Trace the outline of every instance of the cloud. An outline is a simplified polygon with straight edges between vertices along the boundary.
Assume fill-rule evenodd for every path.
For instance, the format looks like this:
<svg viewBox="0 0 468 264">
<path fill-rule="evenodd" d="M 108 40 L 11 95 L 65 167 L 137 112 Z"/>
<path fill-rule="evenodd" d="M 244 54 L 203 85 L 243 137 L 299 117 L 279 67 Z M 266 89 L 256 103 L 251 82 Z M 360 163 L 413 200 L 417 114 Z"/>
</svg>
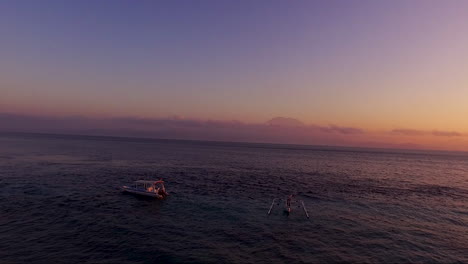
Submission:
<svg viewBox="0 0 468 264">
<path fill-rule="evenodd" d="M 287 117 L 275 117 L 268 121 L 267 122 L 268 125 L 278 126 L 293 127 L 304 126 L 304 123 L 296 119 Z"/>
<path fill-rule="evenodd" d="M 286 117 L 276 117 L 266 122 L 267 124 L 272 126 L 287 127 L 301 127 L 305 129 L 312 130 L 318 130 L 322 132 L 328 133 L 349 134 L 360 134 L 365 132 L 362 129 L 350 127 L 345 127 L 334 125 L 325 126 L 309 125 L 305 125 L 304 123 L 297 119 Z"/>
<path fill-rule="evenodd" d="M 307 125 L 296 119 L 283 117 L 275 118 L 265 123 L 245 123 L 237 121 L 204 120 L 177 118 L 135 118 L 131 117 L 111 118 L 88 118 L 72 117 L 66 118 L 40 117 L 6 114 L 0 114 L 0 131 L 21 132 L 56 133 L 73 134 L 141 137 L 175 139 L 257 142 L 274 143 L 311 144 L 340 145 L 349 145 L 353 135 L 366 133 L 361 129 L 334 125 L 327 126 Z"/>
<path fill-rule="evenodd" d="M 432 130 L 432 135 L 436 136 L 449 137 L 458 137 L 463 136 L 463 134 L 458 132 L 452 131 L 440 131 L 434 130 L 433 132 Z"/>
<path fill-rule="evenodd" d="M 417 136 L 427 134 L 423 131 L 410 129 L 395 129 L 391 131 L 391 133 L 403 135 L 412 136 Z"/>
<path fill-rule="evenodd" d="M 395 129 L 389 132 L 392 132 L 390 133 L 411 136 L 425 136 L 429 135 L 441 137 L 459 137 L 464 136 L 464 134 L 459 132 L 453 131 L 443 131 L 439 130 L 427 131 L 423 130 L 403 129 Z"/>
<path fill-rule="evenodd" d="M 348 127 L 344 127 L 333 125 L 331 125 L 327 127 L 321 127 L 320 129 L 323 131 L 334 133 L 347 134 L 363 134 L 364 132 L 364 130 L 358 128 Z"/>
<path fill-rule="evenodd" d="M 108 118 L 62 117 L 41 117 L 0 113 L 0 132 L 21 132 L 67 134 L 99 136 L 113 136 L 151 138 L 221 141 L 269 143 L 301 144 L 360 147 L 417 148 L 437 147 L 446 148 L 462 148 L 459 143 L 455 143 L 451 141 L 462 139 L 463 133 L 439 130 L 429 131 L 406 129 L 398 129 L 392 130 L 390 136 L 387 132 L 367 131 L 360 128 L 335 125 L 322 126 L 305 124 L 298 120 L 291 118 L 273 118 L 274 122 L 256 123 L 246 123 L 238 121 L 204 120 L 177 117 L 157 118 L 138 118 L 130 117 Z M 411 140 L 393 136 L 392 135 L 412 136 Z M 432 137 L 429 141 L 428 137 Z"/>
</svg>

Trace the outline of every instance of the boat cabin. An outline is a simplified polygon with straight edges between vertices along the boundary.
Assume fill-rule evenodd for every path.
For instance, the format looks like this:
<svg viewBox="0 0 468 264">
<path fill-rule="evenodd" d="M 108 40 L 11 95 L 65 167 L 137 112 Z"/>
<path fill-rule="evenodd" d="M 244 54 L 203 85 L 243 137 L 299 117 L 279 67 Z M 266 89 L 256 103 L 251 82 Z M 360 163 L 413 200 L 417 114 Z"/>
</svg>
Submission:
<svg viewBox="0 0 468 264">
<path fill-rule="evenodd" d="M 122 187 L 123 191 L 135 194 L 140 195 L 155 197 L 159 199 L 161 199 L 167 197 L 168 193 L 166 191 L 163 180 L 152 181 L 146 180 L 138 180 L 133 183 L 131 187 L 129 186 L 124 186 Z"/>
</svg>

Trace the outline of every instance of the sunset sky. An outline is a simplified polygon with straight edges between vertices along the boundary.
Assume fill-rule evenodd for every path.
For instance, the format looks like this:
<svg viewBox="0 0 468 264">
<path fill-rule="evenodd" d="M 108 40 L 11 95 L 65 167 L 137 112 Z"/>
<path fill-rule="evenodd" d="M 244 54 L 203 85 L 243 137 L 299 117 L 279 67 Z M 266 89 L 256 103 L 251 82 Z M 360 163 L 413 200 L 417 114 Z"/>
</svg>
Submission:
<svg viewBox="0 0 468 264">
<path fill-rule="evenodd" d="M 326 144 L 361 146 L 401 146 L 443 149 L 468 150 L 468 1 L 239 1 L 1 1 L 0 6 L 0 112 L 5 116 L 0 127 L 14 129 L 9 116 L 28 116 L 64 119 L 80 117 L 92 120 L 114 120 L 118 118 L 141 120 L 179 120 L 228 124 L 236 131 L 248 131 L 243 138 L 221 137 L 219 128 L 205 127 L 218 136 L 200 138 L 218 140 L 273 141 L 283 143 Z M 274 117 L 295 118 L 304 124 L 287 131 L 277 131 L 274 137 L 261 139 L 261 130 L 277 126 L 265 124 Z M 330 134 L 326 139 L 316 135 L 317 131 Z M 198 138 L 176 133 L 175 138 Z M 352 128 L 355 133 L 341 133 L 348 131 L 333 128 Z M 131 123 L 126 122 L 125 129 L 133 129 Z M 17 129 L 28 130 L 28 125 L 24 124 Z M 91 121 L 86 124 L 93 129 Z"/>
</svg>

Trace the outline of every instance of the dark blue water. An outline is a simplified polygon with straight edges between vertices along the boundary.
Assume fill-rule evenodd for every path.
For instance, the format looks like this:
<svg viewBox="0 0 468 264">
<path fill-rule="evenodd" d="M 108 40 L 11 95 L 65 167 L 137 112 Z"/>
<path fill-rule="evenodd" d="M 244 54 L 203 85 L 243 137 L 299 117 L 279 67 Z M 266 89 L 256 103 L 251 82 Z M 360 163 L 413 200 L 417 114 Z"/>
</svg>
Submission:
<svg viewBox="0 0 468 264">
<path fill-rule="evenodd" d="M 0 263 L 323 263 L 344 262 L 367 263 L 468 263 L 468 155 L 463 153 L 384 151 L 253 144 L 123 139 L 99 137 L 8 135 L 0 135 Z M 117 187 L 139 179 L 156 179 L 163 178 L 171 195 L 167 200 L 159 201 L 122 194 Z M 310 216 L 308 220 L 301 208 L 295 206 L 289 217 L 283 214 L 282 204 L 267 215 L 272 199 L 290 194 L 304 201 Z"/>
</svg>

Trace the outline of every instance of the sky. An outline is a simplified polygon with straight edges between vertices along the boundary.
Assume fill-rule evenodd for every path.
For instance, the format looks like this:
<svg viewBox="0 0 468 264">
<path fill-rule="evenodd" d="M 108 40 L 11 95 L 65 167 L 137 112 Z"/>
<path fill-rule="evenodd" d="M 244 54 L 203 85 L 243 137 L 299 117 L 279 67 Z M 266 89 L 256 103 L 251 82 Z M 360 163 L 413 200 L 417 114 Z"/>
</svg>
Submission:
<svg viewBox="0 0 468 264">
<path fill-rule="evenodd" d="M 14 129 L 13 121 L 23 130 L 33 130 L 38 122 L 54 119 L 57 127 L 68 131 L 65 120 L 86 119 L 89 130 L 118 128 L 135 131 L 134 123 L 121 120 L 152 120 L 153 124 L 171 123 L 234 124 L 229 135 L 208 125 L 204 133 L 186 134 L 177 126 L 165 131 L 164 137 L 257 141 L 273 141 L 281 143 L 382 146 L 412 146 L 426 148 L 468 150 L 468 74 L 468 33 L 468 1 L 433 1 L 429 0 L 397 1 L 241 1 L 206 0 L 194 1 L 24 1 L 0 1 L 0 108 L 2 127 Z M 281 117 L 297 120 L 301 125 L 286 123 L 270 125 L 269 120 Z M 149 128 L 137 128 L 146 135 L 162 136 Z M 275 130 L 275 136 L 262 138 L 263 129 Z M 342 134 L 336 128 L 354 129 L 355 133 Z M 241 138 L 231 135 L 246 130 Z M 310 131 L 325 133 L 326 139 Z M 277 127 L 289 127 L 287 132 Z"/>
</svg>

